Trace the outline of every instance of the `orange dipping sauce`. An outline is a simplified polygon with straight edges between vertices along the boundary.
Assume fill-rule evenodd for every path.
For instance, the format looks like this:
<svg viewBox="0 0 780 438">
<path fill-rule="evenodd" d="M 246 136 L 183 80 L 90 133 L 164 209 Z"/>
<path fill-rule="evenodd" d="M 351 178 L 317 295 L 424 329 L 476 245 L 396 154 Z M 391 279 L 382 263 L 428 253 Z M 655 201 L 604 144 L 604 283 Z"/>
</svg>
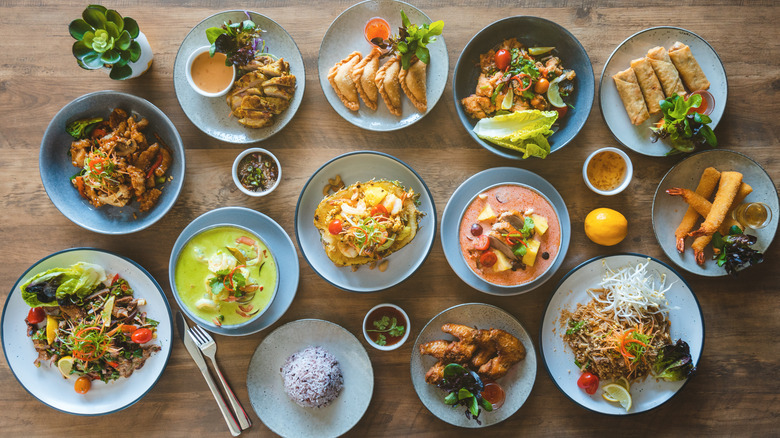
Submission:
<svg viewBox="0 0 780 438">
<path fill-rule="evenodd" d="M 225 65 L 226 55 L 222 53 L 215 53 L 212 58 L 207 50 L 197 56 L 193 61 L 191 68 L 191 76 L 196 86 L 203 91 L 209 93 L 219 93 L 232 85 L 233 77 L 233 68 Z"/>
<path fill-rule="evenodd" d="M 587 175 L 588 179 L 595 188 L 602 191 L 610 191 L 619 187 L 624 180 L 627 168 L 626 163 L 620 155 L 612 151 L 603 151 L 594 156 L 587 165 Z"/>
<path fill-rule="evenodd" d="M 390 26 L 387 21 L 380 17 L 374 17 L 367 22 L 365 28 L 364 33 L 367 41 L 373 45 L 372 40 L 376 38 L 387 39 L 390 35 Z"/>
</svg>

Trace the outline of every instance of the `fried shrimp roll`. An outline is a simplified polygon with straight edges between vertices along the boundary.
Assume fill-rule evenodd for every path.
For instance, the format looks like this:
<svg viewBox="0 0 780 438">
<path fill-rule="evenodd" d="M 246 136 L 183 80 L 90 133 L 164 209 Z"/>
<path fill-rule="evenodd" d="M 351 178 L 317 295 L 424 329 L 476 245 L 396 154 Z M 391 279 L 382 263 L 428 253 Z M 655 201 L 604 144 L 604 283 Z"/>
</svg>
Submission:
<svg viewBox="0 0 780 438">
<path fill-rule="evenodd" d="M 722 173 L 718 189 L 710 211 L 700 228 L 690 233 L 689 236 L 695 237 L 714 234 L 723 222 L 732 204 L 742 182 L 742 174 L 738 172 L 728 171 Z"/>
<path fill-rule="evenodd" d="M 699 215 L 693 207 L 689 207 L 675 232 L 677 250 L 681 253 L 684 251 L 684 244 L 685 238 L 695 225 Z M 708 167 L 703 172 L 697 187 L 695 193 L 706 199 L 710 197 L 716 188 L 721 175 L 719 171 L 712 167 Z M 706 215 L 701 216 L 706 217 Z"/>
</svg>

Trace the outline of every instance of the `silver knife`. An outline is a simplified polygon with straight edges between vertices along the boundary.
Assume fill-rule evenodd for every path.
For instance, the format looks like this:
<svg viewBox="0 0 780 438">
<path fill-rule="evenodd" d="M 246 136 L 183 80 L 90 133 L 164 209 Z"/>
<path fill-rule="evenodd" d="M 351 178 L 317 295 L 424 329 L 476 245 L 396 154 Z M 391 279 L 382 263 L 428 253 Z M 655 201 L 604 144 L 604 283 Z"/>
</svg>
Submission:
<svg viewBox="0 0 780 438">
<path fill-rule="evenodd" d="M 231 432 L 232 436 L 239 436 L 241 433 L 241 429 L 238 423 L 229 409 L 210 374 L 205 361 L 199 349 L 195 343 L 190 337 L 188 330 L 188 326 L 182 313 L 177 310 L 176 322 L 179 335 L 184 345 L 203 375 L 216 401 Z"/>
</svg>

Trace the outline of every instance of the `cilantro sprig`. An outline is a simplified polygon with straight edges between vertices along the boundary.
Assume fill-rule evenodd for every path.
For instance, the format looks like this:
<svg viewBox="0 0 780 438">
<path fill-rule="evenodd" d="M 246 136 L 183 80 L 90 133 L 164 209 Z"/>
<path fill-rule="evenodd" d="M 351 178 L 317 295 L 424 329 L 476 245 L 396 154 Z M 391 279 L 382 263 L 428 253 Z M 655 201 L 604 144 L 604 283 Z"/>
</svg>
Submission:
<svg viewBox="0 0 780 438">
<path fill-rule="evenodd" d="M 387 344 L 385 333 L 393 337 L 399 337 L 403 336 L 405 332 L 405 328 L 403 325 L 399 325 L 396 317 L 383 316 L 381 319 L 375 320 L 372 323 L 376 329 L 368 329 L 367 332 L 372 332 L 379 333 L 378 339 L 374 341 L 377 345 L 384 346 Z"/>
<path fill-rule="evenodd" d="M 426 64 L 430 63 L 430 54 L 427 45 L 437 39 L 435 37 L 442 34 L 444 23 L 440 20 L 427 24 L 418 25 L 411 22 L 403 10 L 400 10 L 403 27 L 400 27 L 398 35 L 384 40 L 377 38 L 373 39 L 372 43 L 383 49 L 390 48 L 392 53 L 397 51 L 400 55 L 403 70 L 408 70 L 411 64 L 412 60 L 415 56 L 422 62 Z"/>
</svg>

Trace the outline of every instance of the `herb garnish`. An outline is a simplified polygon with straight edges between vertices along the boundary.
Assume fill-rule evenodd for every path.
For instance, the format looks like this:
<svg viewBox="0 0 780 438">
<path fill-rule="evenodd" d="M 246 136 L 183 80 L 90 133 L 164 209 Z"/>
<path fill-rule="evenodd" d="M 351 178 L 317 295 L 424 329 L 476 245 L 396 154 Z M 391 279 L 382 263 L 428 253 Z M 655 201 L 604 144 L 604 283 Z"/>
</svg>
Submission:
<svg viewBox="0 0 780 438">
<path fill-rule="evenodd" d="M 652 142 L 669 137 L 671 145 L 674 149 L 668 154 L 685 153 L 691 152 L 698 146 L 708 145 L 712 148 L 717 147 L 717 139 L 713 131 L 708 125 L 712 121 L 709 116 L 695 112 L 691 113 L 692 109 L 700 108 L 702 100 L 701 95 L 695 94 L 686 99 L 676 94 L 667 98 L 659 103 L 664 116 L 660 126 L 650 128 L 653 133 Z"/>
<path fill-rule="evenodd" d="M 741 229 L 735 225 L 730 228 L 728 236 L 722 236 L 718 231 L 714 234 L 712 243 L 716 253 L 714 257 L 720 267 L 725 266 L 727 273 L 733 276 L 737 276 L 737 272 L 740 268 L 760 263 L 763 261 L 763 253 L 750 247 L 757 242 L 756 236 L 743 234 Z"/>
<path fill-rule="evenodd" d="M 225 53 L 227 57 L 225 64 L 229 66 L 233 65 L 242 66 L 247 64 L 254 59 L 256 53 L 266 52 L 265 43 L 261 36 L 264 31 L 258 27 L 251 18 L 248 12 L 244 11 L 247 17 L 243 22 L 235 23 L 229 20 L 220 27 L 211 27 L 206 30 L 206 37 L 211 45 L 210 52 L 210 56 L 213 56 L 215 52 Z"/>
<path fill-rule="evenodd" d="M 415 56 L 422 62 L 426 64 L 430 63 L 430 54 L 427 45 L 436 40 L 435 36 L 442 34 L 444 24 L 441 19 L 430 24 L 421 24 L 423 25 L 412 24 L 402 9 L 401 14 L 403 27 L 399 27 L 399 32 L 397 36 L 392 36 L 385 40 L 378 38 L 373 38 L 371 43 L 382 49 L 390 48 L 390 52 L 398 52 L 401 58 L 402 68 L 407 71 L 411 64 L 412 60 Z"/>
<path fill-rule="evenodd" d="M 566 335 L 570 335 L 576 333 L 585 326 L 586 322 L 587 321 L 579 321 L 569 320 L 568 324 L 570 328 L 566 330 Z"/>
<path fill-rule="evenodd" d="M 373 321 L 373 325 L 377 329 L 370 329 L 365 331 L 380 333 L 377 340 L 375 342 L 377 345 L 384 346 L 386 345 L 386 336 L 382 333 L 387 333 L 389 336 L 400 337 L 405 333 L 405 326 L 397 324 L 398 322 L 396 317 L 383 316 L 381 319 Z"/>
</svg>

